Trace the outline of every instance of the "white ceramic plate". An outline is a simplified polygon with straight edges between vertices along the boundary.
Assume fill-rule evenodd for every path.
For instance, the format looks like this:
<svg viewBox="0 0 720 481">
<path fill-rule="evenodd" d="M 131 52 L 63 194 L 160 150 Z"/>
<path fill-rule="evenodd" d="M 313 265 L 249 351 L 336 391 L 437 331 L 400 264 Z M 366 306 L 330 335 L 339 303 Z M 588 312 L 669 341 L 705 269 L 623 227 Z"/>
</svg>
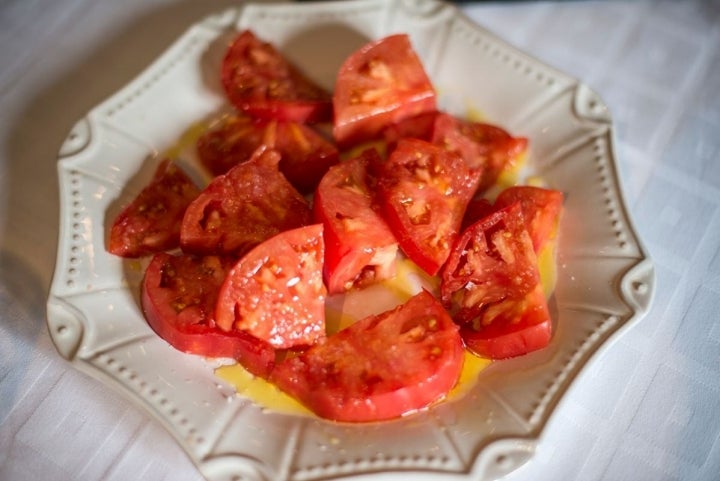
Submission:
<svg viewBox="0 0 720 481">
<path fill-rule="evenodd" d="M 496 479 L 523 464 L 532 454 L 542 430 L 565 391 L 589 359 L 622 328 L 646 313 L 654 287 L 653 267 L 634 232 L 621 196 L 614 159 L 612 121 L 604 104 L 588 87 L 526 55 L 469 21 L 455 7 L 432 0 L 361 0 L 356 1 L 240 6 L 197 23 L 132 83 L 95 108 L 75 126 L 60 150 L 61 221 L 57 265 L 48 303 L 48 326 L 58 351 L 82 370 L 117 388 L 163 423 L 209 480 L 314 480 L 335 478 L 412 479 Z M 266 412 L 214 376 L 212 366 L 201 358 L 176 352 L 150 330 L 139 309 L 138 284 L 142 272 L 139 263 L 124 261 L 105 252 L 104 241 L 108 225 L 121 206 L 129 201 L 148 180 L 161 153 L 172 147 L 193 124 L 211 116 L 227 106 L 219 85 L 218 68 L 228 40 L 237 30 L 249 27 L 277 46 L 325 87 L 332 88 L 337 68 L 348 54 L 369 40 L 400 31 L 409 34 L 439 92 L 442 107 L 459 115 L 473 109 L 531 141 L 530 168 L 568 196 L 560 235 L 557 288 L 552 303 L 556 331 L 548 349 L 496 364 L 483 371 L 470 394 L 407 418 L 373 425 L 344 425 L 313 418 Z M 181 161 L 192 171 L 194 159 L 188 153 Z"/>
</svg>

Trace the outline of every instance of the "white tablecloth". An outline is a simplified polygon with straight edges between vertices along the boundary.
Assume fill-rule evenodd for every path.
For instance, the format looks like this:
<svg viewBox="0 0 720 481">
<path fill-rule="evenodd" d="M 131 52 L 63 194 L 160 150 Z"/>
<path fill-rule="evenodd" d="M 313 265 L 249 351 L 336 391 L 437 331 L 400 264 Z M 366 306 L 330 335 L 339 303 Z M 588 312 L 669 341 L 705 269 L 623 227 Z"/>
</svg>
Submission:
<svg viewBox="0 0 720 481">
<path fill-rule="evenodd" d="M 617 125 L 618 159 L 625 197 L 640 234 L 655 263 L 657 276 L 656 298 L 648 315 L 595 358 L 564 398 L 544 432 L 535 457 L 506 480 L 720 480 L 720 94 L 720 1 L 649 1 L 465 3 L 462 7 L 473 19 L 549 63 L 585 81 L 605 99 Z M 199 473 L 161 426 L 114 391 L 76 371 L 54 349 L 45 326 L 45 303 L 54 267 L 58 229 L 56 152 L 74 122 L 100 101 L 132 79 L 193 22 L 233 2 L 174 0 L 1 0 L 0 5 L 0 353 L 0 480 L 201 480 Z"/>
</svg>

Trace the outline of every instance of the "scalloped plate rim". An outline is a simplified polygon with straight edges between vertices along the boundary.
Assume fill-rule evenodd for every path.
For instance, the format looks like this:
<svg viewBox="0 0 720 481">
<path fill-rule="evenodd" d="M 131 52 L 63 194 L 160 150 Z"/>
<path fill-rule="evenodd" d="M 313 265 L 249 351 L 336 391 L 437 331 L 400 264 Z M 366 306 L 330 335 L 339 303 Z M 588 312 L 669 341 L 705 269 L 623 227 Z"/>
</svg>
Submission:
<svg viewBox="0 0 720 481">
<path fill-rule="evenodd" d="M 491 439 L 484 443 L 464 472 L 442 473 L 437 477 L 455 476 L 468 480 L 468 476 L 487 476 L 491 471 L 500 476 L 512 471 L 530 459 L 546 425 L 567 389 L 587 366 L 590 359 L 596 357 L 600 351 L 608 348 L 626 330 L 645 315 L 654 295 L 654 271 L 652 262 L 638 237 L 622 197 L 621 182 L 616 170 L 613 131 L 609 113 L 601 108 L 598 113 L 606 115 L 610 139 L 608 157 L 612 168 L 611 181 L 620 200 L 620 209 L 628 230 L 634 237 L 628 241 L 640 254 L 631 258 L 637 260 L 619 277 L 618 294 L 630 308 L 631 314 L 609 328 L 607 337 L 600 342 L 594 342 L 584 354 L 587 358 L 572 370 L 549 399 L 547 410 L 541 413 L 539 420 L 525 437 L 510 436 Z M 62 292 L 69 284 L 63 286 L 64 270 L 71 269 L 72 259 L 67 258 L 67 238 L 70 234 L 67 203 L 69 185 L 63 185 L 60 221 L 61 238 L 58 247 L 58 263 L 47 305 L 48 327 L 53 341 L 61 354 L 72 362 L 74 366 L 116 389 L 163 424 L 182 446 L 205 475 L 217 470 L 218 456 L 208 458 L 202 457 L 202 449 L 194 449 L 179 435 L 174 422 L 150 404 L 147 399 L 117 380 L 117 376 L 77 355 L 80 345 L 70 351 L 61 349 L 69 327 L 63 324 L 59 306 L 64 303 L 74 308 L 72 295 Z M 192 26 L 170 49 L 197 29 L 211 30 L 226 27 L 242 18 L 245 5 L 208 17 Z M 102 131 L 105 126 L 97 119 L 100 109 L 140 82 L 156 68 L 159 58 L 127 85 L 93 109 L 78 124 L 87 123 L 88 132 Z M 553 70 L 567 81 L 572 89 L 586 89 L 593 95 L 597 96 L 587 85 L 554 69 L 517 48 L 505 43 L 501 38 L 479 26 L 472 24 L 478 32 L 537 65 Z M 488 453 L 500 446 L 519 445 L 518 451 L 528 454 L 521 461 L 505 460 L 493 468 Z M 58 175 L 69 174 L 74 170 L 73 165 L 92 141 L 90 137 L 78 151 L 59 155 Z M 639 271 L 647 290 L 637 293 L 640 298 L 628 300 L 633 294 L 624 284 L 635 271 Z M 85 329 L 85 323 L 93 324 L 94 320 L 86 318 L 78 307 L 78 323 Z M 410 472 L 398 466 L 397 471 L 387 473 L 387 478 L 405 476 Z M 436 5 L 440 8 L 452 8 L 442 2 L 427 1 L 414 4 Z M 375 0 L 346 2 L 351 5 L 377 4 Z M 346 473 L 353 477 L 377 472 L 371 470 Z M 414 3 L 406 0 L 396 0 L 396 4 L 411 8 Z M 416 471 L 431 480 L 435 475 L 431 471 Z M 470 22 L 459 10 L 454 9 L 451 14 Z M 65 143 L 77 140 L 74 133 L 69 135 Z M 301 3 L 289 8 L 304 8 Z M 84 342 L 83 333 L 80 333 L 80 341 Z M 336 2 L 327 2 L 325 7 Z M 282 8 L 277 4 L 272 8 Z"/>
</svg>

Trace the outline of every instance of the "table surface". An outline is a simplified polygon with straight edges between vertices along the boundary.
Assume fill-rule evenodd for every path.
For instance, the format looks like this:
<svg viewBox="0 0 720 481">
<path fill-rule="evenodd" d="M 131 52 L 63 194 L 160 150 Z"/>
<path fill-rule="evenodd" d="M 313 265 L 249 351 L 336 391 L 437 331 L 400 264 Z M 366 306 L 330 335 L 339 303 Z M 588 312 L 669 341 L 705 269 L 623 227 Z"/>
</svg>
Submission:
<svg viewBox="0 0 720 481">
<path fill-rule="evenodd" d="M 656 266 L 656 296 L 648 315 L 595 357 L 565 396 L 547 426 L 533 460 L 505 478 L 509 481 L 536 479 L 631 480 L 711 480 L 720 477 L 720 227 L 720 43 L 720 1 L 662 1 L 462 3 L 462 8 L 476 21 L 539 58 L 584 81 L 600 94 L 613 114 L 623 192 L 637 228 Z M 0 227 L 0 480 L 202 480 L 198 471 L 160 425 L 114 391 L 78 372 L 56 353 L 46 329 L 45 304 L 54 268 L 58 231 L 56 152 L 76 120 L 135 76 L 194 22 L 235 2 L 224 1 L 1 0 L 0 13 Z"/>
</svg>

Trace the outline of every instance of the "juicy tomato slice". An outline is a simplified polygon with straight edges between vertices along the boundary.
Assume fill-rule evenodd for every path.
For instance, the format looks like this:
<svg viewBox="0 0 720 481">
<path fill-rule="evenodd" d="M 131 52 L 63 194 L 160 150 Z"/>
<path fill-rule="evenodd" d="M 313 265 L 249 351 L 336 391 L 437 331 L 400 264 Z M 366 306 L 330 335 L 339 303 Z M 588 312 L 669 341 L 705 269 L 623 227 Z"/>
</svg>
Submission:
<svg viewBox="0 0 720 481">
<path fill-rule="evenodd" d="M 433 128 L 438 112 L 434 111 L 428 111 L 402 120 L 387 127 L 383 131 L 383 137 L 388 147 L 388 151 L 392 151 L 395 147 L 401 138 L 414 138 L 428 141 L 432 140 Z"/>
<path fill-rule="evenodd" d="M 456 243 L 441 273 L 441 296 L 444 302 L 451 310 L 455 321 L 462 323 L 471 321 L 477 317 L 488 304 L 504 300 L 523 297 L 534 288 L 540 280 L 536 257 L 529 234 L 527 233 L 519 203 L 515 203 L 491 214 L 477 222 L 464 231 Z"/>
<path fill-rule="evenodd" d="M 230 270 L 220 290 L 215 313 L 217 326 L 226 331 L 245 331 L 277 348 L 287 348 L 310 345 L 325 337 L 324 303 L 327 292 L 323 283 L 322 268 L 324 249 L 322 224 L 316 224 L 280 233 L 259 245 L 245 255 Z"/>
<path fill-rule="evenodd" d="M 225 332 L 217 328 L 213 319 L 216 301 L 220 287 L 235 260 L 215 256 L 199 257 L 188 255 L 175 256 L 163 252 L 155 255 L 147 268 L 142 286 L 142 308 L 148 323 L 159 336 L 180 351 L 210 357 L 225 357 L 234 358 L 250 372 L 260 377 L 267 378 L 275 362 L 275 351 L 269 344 L 243 332 Z"/>
<path fill-rule="evenodd" d="M 232 115 L 224 118 L 215 126 L 209 130 L 198 139 L 197 150 L 200 162 L 214 175 L 221 175 L 237 164 L 247 161 L 255 150 L 263 145 L 277 150 L 281 156 L 279 169 L 292 185 L 301 193 L 309 193 L 313 191 L 329 167 L 339 162 L 339 154 L 337 148 L 317 131 L 307 125 L 295 122 L 271 121 L 256 119 L 243 115 Z"/>
<path fill-rule="evenodd" d="M 505 130 L 497 126 L 485 123 L 460 119 L 447 113 L 441 113 L 436 118 L 433 130 L 432 142 L 442 146 L 451 151 L 459 153 L 470 168 L 482 171 L 482 178 L 478 190 L 482 191 L 494 184 L 501 173 L 512 169 L 522 155 L 527 149 L 527 139 L 523 137 L 513 137 Z"/>
<path fill-rule="evenodd" d="M 264 142 L 266 122 L 244 115 L 229 115 L 221 119 L 218 123 L 214 125 L 198 139 L 196 146 L 199 161 L 215 176 L 224 174 L 234 166 L 250 159 L 255 150 Z"/>
<path fill-rule="evenodd" d="M 333 96 L 334 123 L 333 131 L 336 142 L 343 148 L 356 143 L 377 138 L 385 127 L 422 113 L 436 110 L 436 93 L 407 35 L 399 34 L 390 36 L 368 43 L 349 56 L 340 68 L 338 73 Z"/>
<path fill-rule="evenodd" d="M 552 323 L 546 299 L 541 285 L 539 284 L 525 296 L 518 299 L 506 299 L 490 305 L 485 309 L 481 316 L 463 327 L 460 332 L 467 348 L 472 352 L 482 357 L 494 359 L 503 359 L 522 355 L 545 347 L 549 344 L 552 333 Z"/>
<path fill-rule="evenodd" d="M 461 231 L 464 231 L 473 224 L 486 217 L 496 210 L 492 202 L 486 198 L 480 197 L 474 197 L 468 204 L 463 218 Z"/>
<path fill-rule="evenodd" d="M 280 170 L 295 188 L 302 193 L 310 193 L 314 191 L 323 176 L 331 166 L 337 164 L 339 160 L 339 153 L 337 147 L 312 128 L 303 124 L 291 122 L 270 122 L 266 129 L 265 143 L 279 151 L 281 155 Z"/>
<path fill-rule="evenodd" d="M 530 235 L 536 253 L 540 251 L 545 244 L 554 237 L 562 210 L 564 197 L 562 192 L 555 190 L 531 186 L 513 186 L 502 191 L 498 196 L 495 202 L 495 208 L 501 208 L 516 202 L 520 203 L 527 230 Z"/>
<path fill-rule="evenodd" d="M 235 107 L 255 117 L 287 121 L 308 122 L 329 121 L 332 114 L 332 103 L 330 94 L 311 80 L 283 56 L 272 44 L 262 41 L 249 30 L 245 30 L 238 35 L 229 47 L 222 62 L 221 73 L 222 84 L 229 99 Z"/>
<path fill-rule="evenodd" d="M 240 255 L 261 242 L 283 231 L 309 224 L 313 218 L 309 204 L 286 179 L 280 172 L 278 166 L 280 155 L 274 150 L 261 146 L 253 154 L 250 160 L 235 166 L 225 174 L 215 178 L 188 207 L 182 220 L 181 233 L 181 248 L 186 252 L 198 254 L 231 254 Z"/>
<path fill-rule="evenodd" d="M 180 240 L 180 223 L 188 205 L 199 195 L 200 191 L 184 171 L 169 159 L 165 159 L 158 166 L 151 181 L 137 196 L 132 202 L 125 207 L 115 219 L 111 227 L 108 243 L 108 252 L 123 257 L 135 258 L 178 247 Z"/>
<path fill-rule="evenodd" d="M 386 162 L 379 165 L 378 192 L 386 219 L 405 254 L 421 268 L 431 275 L 435 275 L 446 260 L 458 235 L 466 207 L 473 195 L 480 175 L 470 170 L 459 156 L 425 141 L 407 138 L 400 140 Z"/>
<path fill-rule="evenodd" d="M 321 417 L 338 421 L 365 422 L 389 419 L 423 408 L 444 397 L 457 382 L 463 363 L 463 346 L 457 327 L 439 302 L 425 290 L 393 310 L 360 320 L 317 344 L 298 356 L 286 359 L 277 365 L 270 378 L 283 390 L 296 398 Z"/>
<path fill-rule="evenodd" d="M 398 246 L 397 242 L 391 230 L 377 210 L 372 187 L 374 183 L 368 171 L 369 163 L 381 161 L 376 151 L 372 149 L 364 152 L 359 156 L 332 167 L 321 181 L 316 192 L 313 205 L 315 220 L 323 223 L 326 252 L 324 270 L 326 285 L 330 294 L 339 293 L 393 277 L 395 273 L 395 263 Z"/>
</svg>

